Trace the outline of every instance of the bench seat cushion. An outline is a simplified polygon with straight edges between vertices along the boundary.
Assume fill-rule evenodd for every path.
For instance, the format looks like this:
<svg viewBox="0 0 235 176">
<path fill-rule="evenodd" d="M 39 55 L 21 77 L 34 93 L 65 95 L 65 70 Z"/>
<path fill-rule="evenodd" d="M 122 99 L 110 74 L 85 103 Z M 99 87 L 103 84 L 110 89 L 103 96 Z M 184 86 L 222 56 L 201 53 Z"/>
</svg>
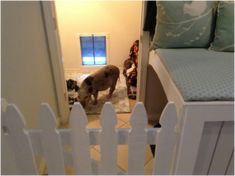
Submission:
<svg viewBox="0 0 235 176">
<path fill-rule="evenodd" d="M 175 84 L 181 93 L 185 101 L 234 101 L 234 53 L 209 51 L 206 49 L 198 49 L 157 49 L 156 53 L 160 58 L 170 75 Z"/>
</svg>

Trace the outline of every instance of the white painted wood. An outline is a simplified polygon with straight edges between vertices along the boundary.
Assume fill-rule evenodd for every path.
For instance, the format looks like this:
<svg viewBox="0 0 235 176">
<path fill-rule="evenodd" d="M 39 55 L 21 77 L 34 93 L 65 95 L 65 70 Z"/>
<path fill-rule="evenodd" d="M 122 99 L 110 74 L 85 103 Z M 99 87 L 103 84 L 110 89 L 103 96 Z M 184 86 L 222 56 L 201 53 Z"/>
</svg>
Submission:
<svg viewBox="0 0 235 176">
<path fill-rule="evenodd" d="M 183 98 L 170 76 L 166 69 L 162 63 L 159 57 L 155 52 L 156 51 L 151 51 L 149 55 L 149 64 L 152 65 L 158 76 L 165 92 L 168 100 L 174 102 L 176 106 L 177 116 L 177 130 L 179 133 L 179 140 L 177 140 L 176 163 L 174 166 L 174 174 L 192 174 L 195 166 L 195 162 L 197 157 L 198 151 L 200 140 L 200 135 L 202 135 L 203 126 L 204 122 L 209 121 L 234 121 L 234 102 L 232 101 L 227 102 L 223 101 L 211 102 L 184 102 Z M 191 143 L 192 139 L 190 139 L 195 137 L 196 140 Z M 194 123 L 193 121 L 199 121 Z M 192 160 L 189 162 L 190 158 Z M 190 134 L 192 134 L 190 138 Z"/>
<path fill-rule="evenodd" d="M 108 174 L 109 175 L 116 175 L 117 173 L 117 169 L 116 165 L 117 161 L 117 135 L 115 129 L 115 125 L 117 124 L 117 120 L 115 111 L 112 106 L 111 102 L 106 102 L 108 103 L 105 103 L 102 109 L 100 119 L 100 123 L 102 127 L 101 137 L 100 137 L 101 157 L 101 163 L 100 174 L 104 175 Z"/>
<path fill-rule="evenodd" d="M 56 118 L 53 112 L 47 103 L 42 103 L 40 108 L 39 117 L 39 125 L 41 130 L 42 144 L 44 156 L 46 160 L 47 166 L 48 174 L 65 174 L 64 162 L 63 155 L 62 145 L 61 141 L 60 136 L 57 129 L 56 128 L 58 124 L 57 123 Z"/>
<path fill-rule="evenodd" d="M 1 112 L 5 112 L 7 107 L 8 103 L 4 98 L 1 98 Z"/>
<path fill-rule="evenodd" d="M 1 174 L 6 175 L 16 175 L 20 173 L 18 167 L 17 169 L 17 164 L 14 157 L 14 153 L 12 150 L 11 146 L 9 146 L 8 139 L 8 130 L 6 124 L 6 109 L 8 104 L 6 100 L 2 98 L 1 101 Z"/>
<path fill-rule="evenodd" d="M 34 175 L 38 174 L 36 166 L 36 162 L 33 156 L 34 156 L 32 145 L 27 131 L 25 128 L 25 123 L 23 115 L 21 113 L 15 105 L 11 104 L 10 103 L 7 107 L 6 112 L 6 128 L 8 135 L 7 139 L 10 147 L 13 149 L 16 164 L 20 172 L 16 174 L 25 175 Z"/>
<path fill-rule="evenodd" d="M 153 174 L 156 175 L 156 174 L 161 175 L 165 174 L 170 175 L 173 173 L 173 161 L 174 151 L 176 140 L 176 136 L 175 129 L 177 117 L 176 113 L 176 109 L 174 103 L 170 102 L 169 102 L 165 108 L 160 119 L 160 123 L 162 126 L 159 133 L 158 132 L 157 145 L 155 151 L 154 165 Z"/>
<path fill-rule="evenodd" d="M 233 153 L 234 145 L 234 122 L 224 122 L 224 124 L 221 130 L 221 132 L 218 141 L 212 161 L 209 172 L 209 175 L 223 175 L 225 174 L 230 161 L 231 155 Z"/>
<path fill-rule="evenodd" d="M 30 142 L 31 141 L 35 157 L 36 156 L 40 156 L 38 155 L 42 156 L 43 154 L 43 152 L 41 140 L 41 131 L 43 130 L 37 129 L 29 129 L 28 132 L 30 138 Z"/>
<path fill-rule="evenodd" d="M 180 115 L 179 113 L 182 108 L 184 104 L 184 101 L 182 96 L 172 80 L 164 65 L 161 61 L 159 57 L 155 52 L 156 51 L 151 51 L 149 54 L 149 64 L 153 67 L 159 78 L 163 87 L 165 93 L 167 97 L 168 101 L 171 101 L 175 103 L 178 116 Z"/>
<path fill-rule="evenodd" d="M 138 66 L 137 86 L 137 93 L 138 91 L 137 97 L 137 101 L 145 102 L 145 96 L 146 84 L 147 70 L 149 54 L 150 39 L 149 32 L 148 32 L 141 30 L 140 33 L 139 51 Z M 141 20 L 141 28 L 142 30 L 144 26 L 144 22 L 146 14 L 147 5 L 147 1 L 142 1 L 142 5 Z"/>
<path fill-rule="evenodd" d="M 115 130 L 117 134 L 118 142 L 116 142 L 120 145 L 123 145 L 128 144 L 128 139 L 129 133 L 131 129 L 129 128 L 116 128 Z M 100 128 L 88 128 L 87 130 L 86 128 L 88 135 L 89 133 L 89 144 L 92 145 L 98 145 L 100 140 L 100 136 L 101 130 Z M 147 143 L 145 144 L 156 144 L 157 134 L 159 130 L 160 129 L 154 128 L 147 128 L 145 129 L 147 136 Z M 70 138 L 71 129 L 58 129 L 58 131 L 61 137 L 62 143 L 64 145 L 71 145 L 69 136 Z M 33 133 L 39 133 L 38 129 L 37 131 L 33 131 Z"/>
<path fill-rule="evenodd" d="M 36 161 L 37 167 L 38 172 L 40 175 L 45 174 L 46 167 L 46 163 L 44 157 L 42 144 L 41 135 L 41 131 L 43 130 L 37 129 L 29 129 L 28 132 L 32 146 L 34 154 L 34 157 Z"/>
<path fill-rule="evenodd" d="M 63 150 L 64 162 L 65 166 L 74 166 L 72 154 L 72 148 L 70 140 L 71 129 L 67 128 L 65 129 L 58 129 L 58 130 L 61 140 Z"/>
<path fill-rule="evenodd" d="M 202 153 L 198 153 L 200 141 L 199 139 L 202 134 L 204 128 L 203 127 L 205 122 L 209 121 L 213 122 L 214 121 L 226 121 L 233 120 L 233 108 L 232 104 L 228 103 L 223 104 L 215 103 L 208 103 L 200 104 L 197 103 L 193 105 L 185 105 L 184 110 L 185 114 L 182 114 L 181 124 L 180 139 L 178 149 L 178 153 L 175 173 L 180 174 L 192 174 L 195 166 L 197 155 L 199 155 Z M 190 157 L 190 163 L 188 160 Z"/>
<path fill-rule="evenodd" d="M 181 134 L 179 142 L 179 149 L 177 154 L 175 171 L 173 170 L 175 154 L 174 144 L 175 138 L 174 126 L 172 122 L 176 116 L 175 106 L 170 102 L 164 110 L 160 123 L 162 124 L 162 129 L 145 129 L 147 118 L 143 103 L 137 103 L 131 116 L 132 129 L 114 129 L 116 123 L 115 116 L 115 112 L 110 108 L 111 104 L 107 104 L 102 113 L 101 124 L 104 129 L 86 129 L 87 119 L 85 113 L 80 104 L 76 104 L 71 113 L 71 119 L 70 124 L 72 129 L 56 129 L 56 119 L 52 111 L 47 104 L 43 104 L 41 108 L 39 120 L 41 129 L 37 130 L 25 130 L 23 117 L 14 105 L 8 106 L 6 114 L 2 111 L 3 119 L 5 115 L 8 134 L 3 136 L 9 141 L 9 145 L 13 150 L 17 158 L 21 158 L 28 144 L 29 149 L 28 151 L 30 158 L 26 160 L 28 161 L 17 163 L 22 160 L 14 160 L 17 166 L 22 169 L 21 165 L 26 166 L 22 163 L 33 161 L 37 173 L 34 155 L 36 156 L 44 154 L 47 161 L 49 174 L 54 173 L 64 173 L 64 166 L 63 153 L 66 157 L 66 164 L 75 164 L 77 173 L 92 173 L 91 160 L 89 154 L 89 145 L 98 145 L 101 141 L 103 159 L 102 173 L 105 173 L 107 167 L 111 171 L 116 159 L 115 152 L 115 146 L 112 140 L 116 141 L 116 144 L 129 144 L 128 174 L 143 174 L 145 146 L 146 144 L 156 144 L 156 153 L 157 159 L 155 163 L 154 173 L 170 174 L 175 173 L 192 173 L 198 157 L 200 140 L 203 133 L 203 127 L 206 120 L 218 123 L 220 124 L 218 115 L 227 115 L 222 119 L 231 120 L 230 104 L 223 106 L 216 104 L 208 106 L 204 109 L 198 104 L 186 108 L 183 115 Z M 211 168 L 216 168 L 223 167 L 224 174 L 234 172 L 232 167 L 233 137 L 233 121 L 231 122 L 224 122 L 226 127 L 222 129 L 220 135 L 214 155 L 211 161 Z M 66 151 L 62 149 L 66 146 L 72 146 L 73 148 Z M 42 143 L 43 149 L 43 153 L 40 146 L 41 136 L 43 139 Z M 207 161 L 205 167 L 207 167 L 210 156 L 205 157 Z M 212 136 L 209 136 L 208 140 L 202 137 L 206 144 Z M 212 155 L 213 149 L 206 151 Z M 103 140 L 102 131 L 105 138 L 110 140 Z M 210 140 L 210 143 L 215 143 L 215 140 Z M 114 151 L 111 156 L 107 153 Z M 11 137 L 16 133 L 13 141 Z M 17 146 L 23 146 L 26 145 L 26 147 L 20 148 Z M 11 124 L 11 128 L 8 128 L 8 124 Z M 113 162 L 107 163 L 109 159 Z M 76 168 L 82 166 L 81 170 Z M 14 128 L 18 130 L 9 130 Z M 74 154 L 74 160 L 71 159 Z M 213 110 L 216 114 L 211 113 Z M 20 127 L 16 128 L 19 123 Z M 112 146 L 110 149 L 108 145 Z M 110 167 L 107 165 L 113 165 Z M 25 140 L 20 139 L 25 138 Z"/>
<path fill-rule="evenodd" d="M 47 45 L 46 36 L 43 23 L 40 1 L 1 1 L 2 8 L 1 9 L 1 47 L 1 65 L 2 63 L 1 72 L 1 97 L 6 98 L 9 102 L 14 103 L 19 107 L 24 116 L 27 123 L 27 127 L 36 127 L 37 123 L 37 119 L 36 115 L 38 112 L 39 104 L 42 102 L 48 102 L 55 112 L 57 109 L 57 100 L 55 94 L 55 87 L 52 74 L 51 67 Z"/>
<path fill-rule="evenodd" d="M 73 153 L 73 157 L 75 169 L 75 173 L 81 175 L 88 174 L 92 174 L 91 164 L 89 148 L 89 136 L 86 130 L 86 126 L 88 122 L 87 117 L 84 110 L 80 104 L 81 103 L 75 103 L 73 106 L 71 111 L 69 124 L 71 129 L 71 141 Z"/>
<path fill-rule="evenodd" d="M 48 104 L 44 103 L 41 106 L 39 116 L 39 125 L 40 129 L 32 129 L 28 130 L 28 140 L 31 144 L 32 158 L 40 156 L 44 156 L 46 160 L 48 174 L 65 174 L 65 164 L 71 166 L 75 166 L 76 174 L 92 174 L 92 172 L 104 174 L 118 174 L 121 172 L 116 168 L 117 154 L 117 144 L 129 144 L 128 174 L 143 174 L 144 169 L 145 149 L 146 144 L 156 144 L 164 133 L 164 130 L 160 130 L 155 128 L 149 128 L 145 129 L 147 122 L 147 117 L 145 109 L 142 103 L 137 103 L 132 113 L 130 122 L 133 128 L 119 129 L 114 129 L 117 122 L 116 115 L 111 103 L 106 103 L 101 114 L 101 123 L 102 129 L 86 129 L 87 119 L 85 112 L 79 103 L 76 103 L 73 107 L 70 118 L 70 125 L 71 129 L 56 129 L 57 125 L 58 125 L 54 114 Z M 101 144 L 101 163 L 99 164 L 95 163 L 97 167 L 93 167 L 94 162 L 90 161 L 89 145 L 96 145 Z M 164 126 L 168 126 L 165 130 L 169 129 L 173 130 L 169 124 L 163 120 L 162 125 Z M 39 163 L 38 169 L 41 171 L 44 167 L 44 163 Z M 166 151 L 160 149 L 156 151 L 158 157 L 159 152 L 166 152 Z M 169 156 L 172 152 L 168 150 L 164 156 Z M 171 139 L 170 143 L 166 143 L 170 145 L 174 140 L 168 136 L 167 138 Z M 168 107 L 169 112 L 164 114 L 172 113 L 172 109 Z M 172 119 L 171 114 L 165 115 Z M 14 149 L 18 154 L 18 148 L 16 147 Z M 157 159 L 162 163 L 161 158 Z M 18 130 L 25 126 L 20 126 Z M 18 111 L 16 115 L 20 116 Z M 166 119 L 164 116 L 162 119 Z"/>
<path fill-rule="evenodd" d="M 228 175 L 234 175 L 234 149 L 233 152 L 231 155 L 229 164 L 225 174 Z"/>
<path fill-rule="evenodd" d="M 89 135 L 90 146 L 91 145 L 99 145 L 100 143 L 100 137 L 101 129 L 100 128 L 98 129 L 87 129 L 87 131 Z"/>
<path fill-rule="evenodd" d="M 10 145 L 9 144 L 8 136 L 9 135 L 5 134 L 5 129 L 4 131 L 2 126 L 1 135 L 1 174 L 4 175 L 20 175 L 18 174 L 22 172 L 20 172 L 18 166 L 17 168 L 17 163 L 14 156 L 14 151 Z M 1 118 L 3 115 L 4 114 L 1 114 Z"/>
<path fill-rule="evenodd" d="M 59 112 L 59 117 L 62 123 L 64 124 L 68 122 L 69 112 L 68 100 L 66 84 L 63 67 L 61 46 L 59 36 L 56 17 L 55 6 L 53 1 L 41 1 L 41 2 L 43 17 L 47 39 L 48 45 L 48 50 L 50 57 L 51 64 L 55 87 Z"/>
<path fill-rule="evenodd" d="M 145 130 L 147 134 L 147 144 L 156 144 L 157 142 L 158 134 L 160 131 L 160 129 L 156 128 L 149 128 L 145 129 Z"/>
<path fill-rule="evenodd" d="M 206 123 L 205 123 L 203 132 L 198 153 L 201 154 L 197 156 L 197 160 L 195 166 L 193 174 L 198 175 L 206 175 L 208 174 L 209 166 L 210 168 L 211 159 L 213 156 L 214 151 L 216 147 L 217 137 L 218 139 L 219 131 L 220 131 L 222 122 L 208 122 Z"/>
<path fill-rule="evenodd" d="M 201 119 L 197 117 L 202 117 L 204 116 L 203 112 L 192 113 L 188 113 L 188 111 L 185 112 L 185 117 L 186 117 L 183 122 L 181 134 L 180 138 L 179 151 L 177 158 L 176 169 L 176 173 L 179 174 L 187 174 L 192 175 L 196 161 L 197 156 L 201 138 L 203 130 L 204 124 L 204 122 L 200 120 Z"/>
<path fill-rule="evenodd" d="M 144 173 L 144 169 L 145 151 L 145 147 L 147 140 L 147 136 L 145 130 L 145 128 L 147 124 L 147 116 L 143 103 L 137 102 L 132 112 L 130 120 L 130 123 L 132 127 L 129 135 L 128 144 L 128 174 L 138 174 L 143 175 Z"/>
</svg>

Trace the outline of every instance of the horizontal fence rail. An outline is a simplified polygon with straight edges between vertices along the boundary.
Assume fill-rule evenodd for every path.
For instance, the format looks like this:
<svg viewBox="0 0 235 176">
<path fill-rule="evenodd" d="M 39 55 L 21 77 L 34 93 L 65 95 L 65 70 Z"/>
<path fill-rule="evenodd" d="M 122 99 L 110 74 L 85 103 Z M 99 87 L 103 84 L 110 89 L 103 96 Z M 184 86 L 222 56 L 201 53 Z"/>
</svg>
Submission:
<svg viewBox="0 0 235 176">
<path fill-rule="evenodd" d="M 131 128 L 115 128 L 117 121 L 116 114 L 111 103 L 107 102 L 103 107 L 100 117 L 101 128 L 85 128 L 88 122 L 86 114 L 81 105 L 77 102 L 73 107 L 70 114 L 70 128 L 66 129 L 58 129 L 57 120 L 49 105 L 45 103 L 41 104 L 39 116 L 39 129 L 26 129 L 24 118 L 17 107 L 12 104 L 2 107 L 2 142 L 9 145 L 14 154 L 14 160 L 18 174 L 41 174 L 40 169 L 42 165 L 46 166 L 48 174 L 66 174 L 66 166 L 71 166 L 74 170 L 74 174 L 110 174 L 115 175 L 119 173 L 117 166 L 117 145 L 129 145 L 128 160 L 128 169 L 127 174 L 144 174 L 145 145 L 156 144 L 155 156 L 154 161 L 153 174 L 172 174 L 174 150 L 176 139 L 175 127 L 176 123 L 176 109 L 173 103 L 168 103 L 163 112 L 160 121 L 162 128 L 146 128 L 147 122 L 147 115 L 143 104 L 138 102 L 132 111 L 130 120 Z M 90 145 L 100 145 L 101 159 L 98 164 L 90 158 Z M 6 169 L 4 174 L 14 173 Z"/>
</svg>

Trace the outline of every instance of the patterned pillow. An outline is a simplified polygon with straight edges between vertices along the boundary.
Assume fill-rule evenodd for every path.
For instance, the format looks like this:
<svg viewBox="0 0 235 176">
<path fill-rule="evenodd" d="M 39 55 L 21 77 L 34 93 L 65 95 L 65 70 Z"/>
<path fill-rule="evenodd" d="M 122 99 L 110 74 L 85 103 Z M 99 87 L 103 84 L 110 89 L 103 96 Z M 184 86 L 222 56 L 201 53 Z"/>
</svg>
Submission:
<svg viewBox="0 0 235 176">
<path fill-rule="evenodd" d="M 217 51 L 234 51 L 234 2 L 232 1 L 222 1 L 218 3 L 217 14 L 216 25 L 214 41 L 212 42 L 210 47 L 209 49 Z"/>
<path fill-rule="evenodd" d="M 151 49 L 162 48 L 178 48 L 201 47 L 209 47 L 212 37 L 215 12 L 217 3 L 214 1 L 157 1 L 157 23 L 154 38 L 152 44 Z"/>
</svg>

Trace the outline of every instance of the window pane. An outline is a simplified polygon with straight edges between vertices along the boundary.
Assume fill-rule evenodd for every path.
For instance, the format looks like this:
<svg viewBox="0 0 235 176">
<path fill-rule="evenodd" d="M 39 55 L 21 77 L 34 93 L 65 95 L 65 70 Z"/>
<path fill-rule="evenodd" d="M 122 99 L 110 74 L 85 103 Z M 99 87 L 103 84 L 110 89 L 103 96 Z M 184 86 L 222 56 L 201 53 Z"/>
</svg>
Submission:
<svg viewBox="0 0 235 176">
<path fill-rule="evenodd" d="M 106 64 L 106 37 L 104 36 L 95 36 L 94 39 L 94 50 L 95 60 L 95 64 L 99 65 L 103 65 Z"/>
<path fill-rule="evenodd" d="M 82 60 L 83 58 L 82 63 L 84 65 L 94 65 L 94 57 L 83 57 Z"/>
<path fill-rule="evenodd" d="M 95 57 L 95 64 L 98 65 L 106 65 L 106 57 Z"/>
<path fill-rule="evenodd" d="M 81 36 L 80 39 L 81 48 L 82 60 L 82 64 L 85 65 L 93 65 L 94 63 L 94 58 L 93 53 L 94 55 L 93 48 L 93 41 L 92 36 Z"/>
<path fill-rule="evenodd" d="M 107 64 L 106 57 L 106 36 L 80 36 L 81 55 L 82 59 L 82 64 L 85 65 L 105 65 Z"/>
</svg>

